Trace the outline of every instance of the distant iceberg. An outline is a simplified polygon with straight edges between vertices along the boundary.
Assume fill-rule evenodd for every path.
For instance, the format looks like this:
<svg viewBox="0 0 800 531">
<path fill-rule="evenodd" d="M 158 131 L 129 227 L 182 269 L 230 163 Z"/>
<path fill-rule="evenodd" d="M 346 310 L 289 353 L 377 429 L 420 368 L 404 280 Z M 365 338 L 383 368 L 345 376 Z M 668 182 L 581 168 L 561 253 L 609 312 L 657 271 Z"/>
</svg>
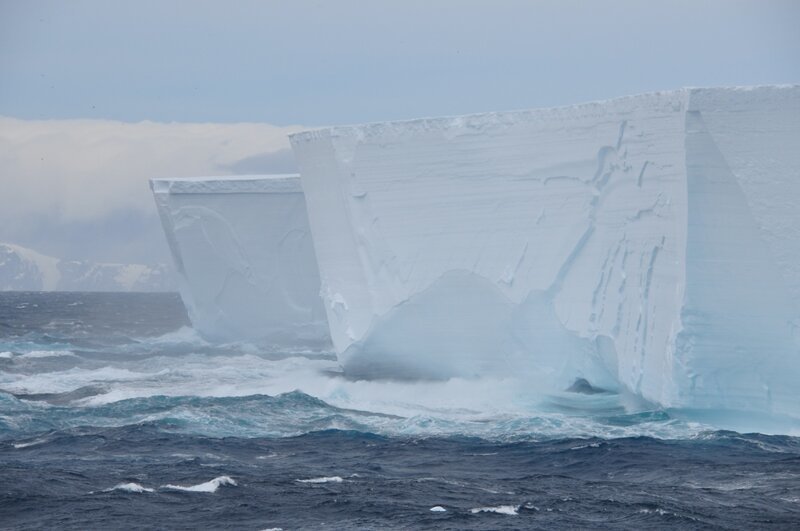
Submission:
<svg viewBox="0 0 800 531">
<path fill-rule="evenodd" d="M 249 176 L 151 180 L 151 186 L 178 274 L 179 289 L 194 328 L 203 336 L 214 341 L 249 341 L 285 349 L 329 349 L 329 336 L 324 309 L 319 294 L 319 277 L 308 225 L 305 203 L 298 175 Z"/>
<path fill-rule="evenodd" d="M 293 134 L 290 139 L 300 168 L 332 341 L 346 370 L 355 376 L 426 378 L 472 377 L 484 374 L 517 374 L 546 389 L 564 390 L 579 377 L 602 389 L 626 389 L 664 406 L 757 411 L 800 416 L 800 86 L 783 86 L 746 89 L 686 89 L 559 108 L 336 127 Z M 270 228 L 254 215 L 243 221 Z M 226 258 L 239 249 L 218 249 Z"/>
</svg>

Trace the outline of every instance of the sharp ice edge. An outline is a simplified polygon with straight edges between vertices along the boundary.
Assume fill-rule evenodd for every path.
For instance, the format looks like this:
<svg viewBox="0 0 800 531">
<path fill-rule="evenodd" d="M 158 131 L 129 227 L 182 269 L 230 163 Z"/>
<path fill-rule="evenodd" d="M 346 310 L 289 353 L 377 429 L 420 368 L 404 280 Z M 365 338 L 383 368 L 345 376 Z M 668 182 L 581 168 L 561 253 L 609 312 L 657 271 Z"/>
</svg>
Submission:
<svg viewBox="0 0 800 531">
<path fill-rule="evenodd" d="M 325 314 L 319 294 L 320 282 L 309 230 L 304 198 L 297 175 L 151 180 L 151 187 L 177 271 L 179 290 L 194 328 L 206 338 L 215 341 L 252 341 L 273 347 L 325 350 L 329 343 Z"/>
<path fill-rule="evenodd" d="M 562 108 L 339 127 L 295 134 L 290 138 L 300 167 L 333 343 L 348 373 L 364 378 L 447 377 L 513 373 L 540 378 L 537 384 L 563 389 L 579 376 L 601 387 L 626 389 L 665 407 L 738 411 L 798 418 L 796 381 L 800 375 L 800 271 L 800 181 L 795 178 L 800 164 L 800 86 L 745 89 L 684 89 Z"/>
</svg>

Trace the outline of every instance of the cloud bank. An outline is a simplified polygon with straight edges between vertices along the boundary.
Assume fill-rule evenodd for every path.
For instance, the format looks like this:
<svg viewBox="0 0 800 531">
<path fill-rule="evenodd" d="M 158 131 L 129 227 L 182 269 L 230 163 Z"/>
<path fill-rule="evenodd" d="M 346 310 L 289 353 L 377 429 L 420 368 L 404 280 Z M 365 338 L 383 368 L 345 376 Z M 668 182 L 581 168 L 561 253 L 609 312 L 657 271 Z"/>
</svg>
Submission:
<svg viewBox="0 0 800 531">
<path fill-rule="evenodd" d="M 61 256 L 80 246 L 79 254 L 92 255 L 69 257 L 114 260 L 134 260 L 138 256 L 145 263 L 164 258 L 161 235 L 151 233 L 158 228 L 155 210 L 147 182 L 149 178 L 256 173 L 291 173 L 295 167 L 286 135 L 305 127 L 249 123 L 226 124 L 204 123 L 128 123 L 104 120 L 22 120 L 0 116 L 0 240 L 24 244 Z M 96 245 L 88 245 L 85 238 L 88 234 Z M 137 234 L 137 225 L 147 234 Z M 142 244 L 156 239 L 155 245 Z M 125 247 L 137 250 L 126 252 Z"/>
</svg>

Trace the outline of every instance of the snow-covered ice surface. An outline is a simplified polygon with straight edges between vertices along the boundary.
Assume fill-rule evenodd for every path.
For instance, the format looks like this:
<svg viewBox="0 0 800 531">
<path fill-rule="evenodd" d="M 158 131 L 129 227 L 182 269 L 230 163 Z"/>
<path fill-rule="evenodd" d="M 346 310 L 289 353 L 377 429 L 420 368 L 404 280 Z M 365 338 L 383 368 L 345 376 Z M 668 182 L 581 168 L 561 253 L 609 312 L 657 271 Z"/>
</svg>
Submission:
<svg viewBox="0 0 800 531">
<path fill-rule="evenodd" d="M 180 292 L 194 327 L 207 338 L 219 341 L 248 340 L 283 348 L 308 349 L 326 348 L 329 342 L 325 314 L 319 294 L 319 278 L 308 226 L 305 204 L 298 176 L 294 175 L 153 179 L 151 186 L 178 273 Z"/>
<path fill-rule="evenodd" d="M 294 134 L 291 139 L 301 172 L 333 344 L 349 376 L 359 378 L 465 378 L 515 375 L 543 392 L 565 389 L 579 377 L 597 388 L 631 393 L 667 407 L 800 417 L 800 208 L 800 86 L 688 89 L 559 108 L 337 127 Z"/>
</svg>

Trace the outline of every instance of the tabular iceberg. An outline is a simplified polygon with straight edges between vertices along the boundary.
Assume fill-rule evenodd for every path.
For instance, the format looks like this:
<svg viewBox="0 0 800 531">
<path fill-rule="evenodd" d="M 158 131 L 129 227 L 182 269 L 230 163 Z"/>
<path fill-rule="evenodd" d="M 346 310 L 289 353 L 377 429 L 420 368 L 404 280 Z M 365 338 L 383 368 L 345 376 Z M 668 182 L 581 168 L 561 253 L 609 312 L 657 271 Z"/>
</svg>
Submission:
<svg viewBox="0 0 800 531">
<path fill-rule="evenodd" d="M 205 337 L 217 341 L 251 341 L 288 349 L 320 349 L 329 347 L 329 338 L 324 309 L 319 294 L 319 277 L 308 225 L 305 202 L 298 175 L 249 176 L 151 180 L 151 187 L 178 273 L 179 290 L 194 328 Z"/>
<path fill-rule="evenodd" d="M 746 89 L 686 89 L 559 108 L 337 127 L 294 134 L 290 139 L 300 167 L 333 343 L 346 369 L 356 375 L 441 378 L 510 372 L 531 378 L 532 384 L 562 390 L 579 377 L 597 386 L 624 388 L 665 406 L 767 411 L 800 416 L 800 174 L 800 86 L 781 86 Z"/>
</svg>

